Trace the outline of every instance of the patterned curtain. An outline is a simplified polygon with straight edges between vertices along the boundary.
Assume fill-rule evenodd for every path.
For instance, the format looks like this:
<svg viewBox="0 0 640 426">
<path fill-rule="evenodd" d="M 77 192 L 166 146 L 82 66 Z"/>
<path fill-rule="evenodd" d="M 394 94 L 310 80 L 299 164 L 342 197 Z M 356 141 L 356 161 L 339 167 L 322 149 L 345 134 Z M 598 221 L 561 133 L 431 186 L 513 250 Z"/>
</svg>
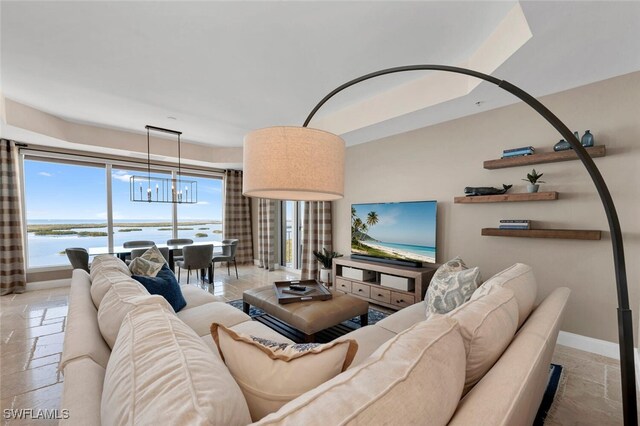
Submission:
<svg viewBox="0 0 640 426">
<path fill-rule="evenodd" d="M 258 255 L 259 267 L 268 269 L 270 271 L 274 270 L 275 258 L 275 218 L 276 204 L 275 200 L 259 199 L 259 230 L 258 234 L 259 246 Z"/>
<path fill-rule="evenodd" d="M 321 251 L 324 247 L 329 251 L 333 251 L 332 244 L 332 227 L 331 202 L 305 202 L 303 231 L 302 242 L 302 268 L 301 279 L 318 279 L 319 266 L 312 251 Z"/>
<path fill-rule="evenodd" d="M 243 172 L 238 170 L 226 170 L 225 175 L 225 199 L 223 229 L 223 234 L 225 239 L 238 239 L 239 241 L 236 253 L 236 261 L 241 264 L 248 263 L 253 263 L 253 246 L 251 216 L 251 203 L 249 198 L 242 195 L 242 180 Z"/>
<path fill-rule="evenodd" d="M 23 235 L 19 179 L 18 170 L 18 157 L 17 148 L 13 141 L 2 139 L 0 143 L 0 228 L 1 232 L 0 249 L 0 295 L 15 293 L 23 293 L 26 288 L 26 281 L 23 242 Z"/>
</svg>

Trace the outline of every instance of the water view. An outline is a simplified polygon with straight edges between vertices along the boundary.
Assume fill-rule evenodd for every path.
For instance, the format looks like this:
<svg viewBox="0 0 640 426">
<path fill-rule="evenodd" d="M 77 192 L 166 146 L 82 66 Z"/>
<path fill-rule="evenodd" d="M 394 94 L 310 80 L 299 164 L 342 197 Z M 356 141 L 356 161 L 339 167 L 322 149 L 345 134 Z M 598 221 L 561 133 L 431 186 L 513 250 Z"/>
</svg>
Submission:
<svg viewBox="0 0 640 426">
<path fill-rule="evenodd" d="M 28 223 L 29 267 L 34 268 L 50 266 L 67 265 L 68 261 L 64 251 L 68 247 L 108 247 L 107 223 L 94 223 L 84 220 L 47 221 L 40 220 Z M 150 240 L 160 244 L 172 238 L 171 222 L 133 221 L 113 223 L 114 246 L 121 246 L 124 242 L 132 240 Z M 195 241 L 222 241 L 222 226 L 221 221 L 195 221 L 178 223 L 178 234 L 180 238 L 189 238 Z"/>
</svg>

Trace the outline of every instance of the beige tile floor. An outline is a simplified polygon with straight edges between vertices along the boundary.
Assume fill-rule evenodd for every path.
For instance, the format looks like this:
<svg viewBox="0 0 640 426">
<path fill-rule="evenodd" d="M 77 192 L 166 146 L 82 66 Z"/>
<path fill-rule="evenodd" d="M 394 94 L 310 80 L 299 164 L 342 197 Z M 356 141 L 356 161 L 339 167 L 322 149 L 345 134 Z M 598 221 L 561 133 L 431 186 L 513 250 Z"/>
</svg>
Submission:
<svg viewBox="0 0 640 426">
<path fill-rule="evenodd" d="M 56 288 L 0 297 L 0 407 L 4 416 L 5 409 L 30 408 L 48 410 L 59 409 L 63 377 L 57 370 L 62 348 L 68 301 L 68 288 Z M 621 424 L 620 370 L 616 360 L 558 345 L 552 361 L 565 367 L 563 378 L 546 424 L 551 425 L 606 425 Z M 214 285 L 194 284 L 196 275 L 192 275 L 192 285 L 200 285 L 214 294 L 220 301 L 225 302 L 241 298 L 243 291 L 279 280 L 296 279 L 298 274 L 284 271 L 268 272 L 252 266 L 239 267 L 239 280 L 218 269 Z M 22 424 L 56 424 L 58 420 L 8 420 L 3 417 L 3 424 L 17 425 Z M 186 277 L 182 274 L 182 283 L 186 283 Z"/>
</svg>

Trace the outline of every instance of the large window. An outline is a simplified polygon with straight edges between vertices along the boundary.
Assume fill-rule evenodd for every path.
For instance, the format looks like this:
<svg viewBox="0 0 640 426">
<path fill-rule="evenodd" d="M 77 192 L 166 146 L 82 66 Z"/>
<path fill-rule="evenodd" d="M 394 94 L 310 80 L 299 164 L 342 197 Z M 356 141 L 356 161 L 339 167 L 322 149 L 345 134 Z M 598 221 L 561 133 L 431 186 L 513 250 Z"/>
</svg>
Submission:
<svg viewBox="0 0 640 426">
<path fill-rule="evenodd" d="M 179 238 L 187 238 L 197 241 L 222 241 L 222 180 L 188 175 L 185 179 L 197 181 L 198 199 L 197 204 L 178 204 L 178 227 L 177 229 Z"/>
<path fill-rule="evenodd" d="M 68 247 L 81 247 L 86 248 L 118 246 L 129 240 L 149 240 L 162 244 L 173 237 L 190 238 L 196 241 L 220 241 L 222 236 L 223 177 L 210 173 L 205 174 L 189 173 L 188 179 L 198 181 L 198 204 L 182 204 L 134 202 L 130 200 L 130 175 L 147 175 L 146 170 L 126 166 L 122 163 L 113 164 L 84 162 L 81 158 L 68 159 L 62 156 L 60 160 L 27 154 L 23 163 L 25 198 L 25 219 L 28 233 L 27 246 L 27 267 L 31 269 L 70 265 L 64 251 Z M 152 170 L 152 177 L 172 178 L 176 176 L 175 170 L 167 169 Z M 109 214 L 113 220 L 113 227 L 108 226 Z"/>
<path fill-rule="evenodd" d="M 24 175 L 28 254 L 27 259 L 28 267 L 33 268 L 67 265 L 68 261 L 64 249 L 71 247 L 97 247 L 108 246 L 105 166 L 92 166 L 43 161 L 29 159 L 24 161 Z"/>
</svg>

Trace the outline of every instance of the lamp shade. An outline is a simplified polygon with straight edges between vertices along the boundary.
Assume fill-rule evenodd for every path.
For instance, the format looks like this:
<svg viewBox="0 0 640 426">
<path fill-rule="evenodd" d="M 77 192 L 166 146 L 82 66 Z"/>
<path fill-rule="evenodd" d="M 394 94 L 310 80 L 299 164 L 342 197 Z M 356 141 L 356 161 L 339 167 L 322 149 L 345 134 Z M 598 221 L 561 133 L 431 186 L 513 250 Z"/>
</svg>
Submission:
<svg viewBox="0 0 640 426">
<path fill-rule="evenodd" d="M 283 200 L 314 201 L 328 201 L 342 198 L 344 191 L 344 167 L 345 141 L 338 136 L 328 132 L 304 127 L 272 127 L 253 131 L 245 136 L 243 152 L 243 196 Z"/>
</svg>

